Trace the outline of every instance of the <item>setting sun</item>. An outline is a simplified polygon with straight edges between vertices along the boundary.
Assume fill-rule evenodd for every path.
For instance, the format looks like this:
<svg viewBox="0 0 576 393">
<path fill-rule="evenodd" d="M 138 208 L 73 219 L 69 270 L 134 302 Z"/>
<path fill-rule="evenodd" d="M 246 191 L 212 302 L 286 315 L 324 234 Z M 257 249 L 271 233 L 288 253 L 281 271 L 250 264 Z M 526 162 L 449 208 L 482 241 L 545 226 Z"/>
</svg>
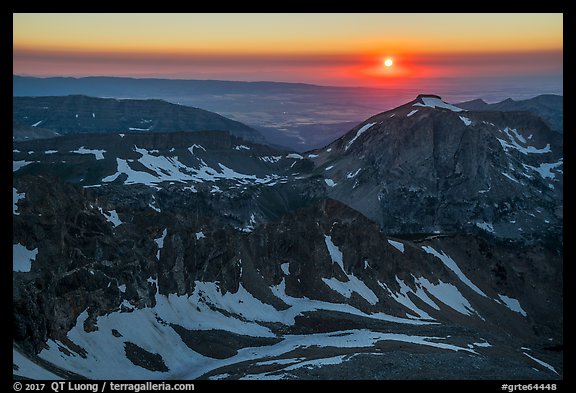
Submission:
<svg viewBox="0 0 576 393">
<path fill-rule="evenodd" d="M 387 67 L 391 67 L 393 64 L 393 60 L 391 58 L 387 58 L 386 60 L 385 58 L 384 65 Z"/>
</svg>

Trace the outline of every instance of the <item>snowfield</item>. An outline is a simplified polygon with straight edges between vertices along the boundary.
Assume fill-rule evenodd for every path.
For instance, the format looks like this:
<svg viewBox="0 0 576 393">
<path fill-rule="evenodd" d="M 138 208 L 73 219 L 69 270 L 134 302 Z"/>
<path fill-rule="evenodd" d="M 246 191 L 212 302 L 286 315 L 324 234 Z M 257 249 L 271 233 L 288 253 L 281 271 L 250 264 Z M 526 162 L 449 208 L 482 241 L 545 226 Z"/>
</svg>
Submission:
<svg viewBox="0 0 576 393">
<path fill-rule="evenodd" d="M 102 179 L 102 182 L 107 183 L 115 181 L 120 175 L 125 175 L 128 177 L 124 180 L 124 184 L 142 184 L 150 186 L 154 186 L 160 183 L 168 181 L 172 181 L 184 183 L 189 182 L 201 183 L 206 182 L 215 182 L 221 180 L 230 180 L 235 181 L 241 184 L 265 184 L 284 179 L 276 175 L 266 175 L 263 179 L 253 175 L 240 173 L 219 163 L 217 169 L 210 166 L 202 159 L 197 157 L 194 153 L 195 149 L 205 150 L 201 145 L 193 145 L 188 149 L 198 162 L 198 167 L 189 167 L 183 164 L 177 156 L 159 156 L 152 154 L 153 152 L 142 148 L 134 147 L 134 151 L 142 156 L 136 160 L 148 170 L 146 171 L 133 169 L 128 160 L 116 158 L 117 164 L 117 169 L 116 173 Z"/>
<path fill-rule="evenodd" d="M 31 272 L 32 262 L 34 262 L 38 253 L 38 248 L 30 250 L 21 244 L 17 243 L 13 245 L 13 272 Z"/>
<path fill-rule="evenodd" d="M 73 153 L 82 154 L 92 154 L 95 156 L 96 160 L 104 160 L 104 155 L 102 154 L 107 152 L 105 150 L 91 149 L 87 149 L 83 146 L 78 149 L 74 151 L 70 151 Z"/>
<path fill-rule="evenodd" d="M 447 109 L 456 112 L 460 112 L 465 110 L 447 103 L 438 98 L 434 97 L 421 97 L 422 103 L 419 102 L 412 105 L 417 106 L 434 108 L 438 108 Z"/>
<path fill-rule="evenodd" d="M 283 335 L 278 342 L 263 346 L 238 349 L 237 354 L 224 359 L 216 359 L 199 354 L 187 346 L 170 324 L 176 324 L 190 330 L 222 329 L 246 336 L 270 338 L 276 337 L 270 330 L 257 322 L 278 322 L 290 325 L 294 323 L 294 316 L 316 309 L 330 309 L 393 322 L 413 324 L 426 323 L 415 320 L 391 317 L 380 313 L 371 315 L 365 314 L 347 305 L 322 302 L 286 296 L 282 284 L 273 290 L 292 307 L 281 311 L 256 299 L 241 285 L 236 293 L 221 294 L 216 283 L 197 282 L 192 296 L 162 295 L 156 294 L 156 306 L 152 308 L 137 309 L 126 303 L 129 312 L 118 312 L 96 318 L 97 330 L 89 332 L 84 331 L 84 323 L 88 316 L 87 310 L 80 314 L 74 328 L 68 332 L 68 339 L 88 351 L 86 357 L 77 356 L 73 348 L 59 341 L 49 339 L 48 348 L 40 352 L 40 357 L 61 367 L 94 379 L 138 379 L 195 378 L 221 367 L 246 361 L 253 361 L 267 364 L 262 359 L 283 356 L 297 349 L 316 348 L 354 348 L 371 347 L 382 341 L 397 341 L 452 351 L 460 351 L 476 354 L 474 350 L 468 347 L 448 343 L 446 337 L 434 337 L 406 334 L 377 332 L 366 329 L 357 329 L 302 335 Z M 132 343 L 151 353 L 160 355 L 169 372 L 153 371 L 135 366 L 127 358 L 123 347 L 126 342 Z M 334 364 L 329 360 L 317 359 L 310 361 L 304 358 L 290 360 L 284 359 L 267 362 L 287 366 L 285 372 L 300 367 Z M 44 375 L 38 369 L 29 366 L 20 375 L 32 377 Z M 150 285 L 157 285 L 157 280 L 149 278 Z M 111 334 L 112 329 L 118 331 L 121 336 Z M 345 359 L 339 355 L 333 359 Z M 60 348 L 67 349 L 63 353 Z"/>
</svg>

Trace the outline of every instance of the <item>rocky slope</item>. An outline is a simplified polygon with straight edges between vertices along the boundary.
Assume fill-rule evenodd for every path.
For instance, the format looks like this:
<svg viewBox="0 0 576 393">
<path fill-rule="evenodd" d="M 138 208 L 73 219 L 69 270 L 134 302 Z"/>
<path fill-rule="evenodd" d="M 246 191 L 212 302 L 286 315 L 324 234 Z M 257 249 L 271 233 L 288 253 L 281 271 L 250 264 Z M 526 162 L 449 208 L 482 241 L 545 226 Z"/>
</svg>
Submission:
<svg viewBox="0 0 576 393">
<path fill-rule="evenodd" d="M 541 117 L 549 126 L 552 130 L 563 133 L 563 96 L 548 94 L 543 94 L 530 99 L 517 101 L 509 98 L 500 102 L 489 104 L 480 99 L 459 103 L 456 106 L 467 110 L 478 111 L 527 111 L 535 114 Z"/>
<path fill-rule="evenodd" d="M 538 117 L 525 113 L 491 112 L 469 112 L 448 104 L 433 96 L 421 96 L 398 108 L 376 115 L 355 127 L 351 132 L 324 148 L 310 153 L 317 173 L 323 175 L 328 186 L 328 195 L 358 210 L 378 223 L 385 232 L 395 234 L 423 232 L 431 233 L 486 231 L 498 237 L 509 239 L 542 240 L 542 232 L 551 234 L 558 242 L 562 232 L 563 164 L 562 136 L 552 131 Z"/>
<path fill-rule="evenodd" d="M 206 132 L 184 133 L 81 135 L 13 143 L 13 233 L 14 375 L 31 378 L 178 379 L 552 379 L 562 378 L 563 310 L 562 244 L 557 231 L 562 228 L 561 140 L 555 139 L 547 128 L 531 117 L 458 111 L 435 96 L 419 96 L 415 101 L 367 120 L 324 149 L 301 155 L 272 149 L 222 133 Z M 526 236 L 513 235 L 499 226 L 505 198 L 515 198 L 508 208 Z M 542 162 L 561 162 L 550 168 L 553 179 L 537 175 Z M 473 216 L 475 206 L 482 206 L 482 216 Z M 515 187 L 509 176 L 525 184 Z"/>
</svg>

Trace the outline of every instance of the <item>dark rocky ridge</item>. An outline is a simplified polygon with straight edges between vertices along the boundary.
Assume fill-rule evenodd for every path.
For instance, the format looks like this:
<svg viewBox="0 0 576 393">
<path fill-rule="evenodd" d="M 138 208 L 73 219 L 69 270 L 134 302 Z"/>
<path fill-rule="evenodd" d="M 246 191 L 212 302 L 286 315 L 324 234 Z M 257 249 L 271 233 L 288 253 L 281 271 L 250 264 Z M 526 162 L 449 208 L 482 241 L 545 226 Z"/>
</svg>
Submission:
<svg viewBox="0 0 576 393">
<path fill-rule="evenodd" d="M 266 143 L 259 132 L 241 123 L 202 109 L 173 104 L 160 100 L 146 100 L 99 98 L 80 95 L 37 97 L 13 97 L 13 132 L 15 140 L 31 139 L 33 135 L 23 126 L 43 128 L 60 134 L 101 132 L 106 133 L 115 133 L 135 131 L 146 132 L 164 132 L 217 130 L 228 131 L 232 134 L 257 143 Z"/>
<path fill-rule="evenodd" d="M 505 112 L 516 111 L 525 111 L 533 113 L 541 117 L 549 126 L 552 130 L 563 133 L 563 96 L 548 94 L 543 94 L 530 99 L 517 101 L 509 98 L 500 102 L 489 104 L 480 99 L 459 103 L 455 105 L 467 110 L 476 111 L 501 111 Z"/>
</svg>

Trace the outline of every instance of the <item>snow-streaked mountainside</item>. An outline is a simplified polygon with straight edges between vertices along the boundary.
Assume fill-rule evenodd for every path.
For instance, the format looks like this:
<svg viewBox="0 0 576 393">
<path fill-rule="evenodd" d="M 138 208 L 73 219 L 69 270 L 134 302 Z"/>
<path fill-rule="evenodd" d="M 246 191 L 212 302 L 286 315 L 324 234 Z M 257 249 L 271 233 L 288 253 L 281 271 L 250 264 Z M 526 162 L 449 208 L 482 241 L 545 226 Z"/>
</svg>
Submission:
<svg viewBox="0 0 576 393">
<path fill-rule="evenodd" d="M 489 104 L 480 99 L 459 103 L 456 106 L 467 110 L 480 111 L 528 111 L 540 116 L 550 127 L 553 131 L 563 132 L 563 96 L 551 94 L 545 94 L 524 100 L 514 100 L 509 98 L 500 102 Z"/>
<path fill-rule="evenodd" d="M 360 124 L 349 133 L 322 149 L 311 152 L 317 173 L 323 173 L 330 185 L 328 195 L 358 210 L 381 225 L 387 233 L 439 232 L 472 231 L 479 228 L 499 237 L 510 239 L 541 238 L 542 232 L 554 231 L 560 235 L 562 224 L 563 172 L 563 156 L 562 135 L 551 131 L 541 119 L 528 113 L 490 112 L 476 112 L 466 111 L 446 103 L 436 96 L 421 96 L 415 100 L 395 109 L 376 115 Z"/>
<path fill-rule="evenodd" d="M 278 150 L 222 132 L 203 132 L 79 134 L 13 143 L 13 352 L 14 376 L 36 379 L 368 379 L 562 379 L 562 254 L 563 159 L 561 135 L 550 130 L 538 117 L 525 113 L 467 111 L 431 95 L 421 95 L 412 102 L 369 118 L 326 147 L 301 154 Z"/>
</svg>

